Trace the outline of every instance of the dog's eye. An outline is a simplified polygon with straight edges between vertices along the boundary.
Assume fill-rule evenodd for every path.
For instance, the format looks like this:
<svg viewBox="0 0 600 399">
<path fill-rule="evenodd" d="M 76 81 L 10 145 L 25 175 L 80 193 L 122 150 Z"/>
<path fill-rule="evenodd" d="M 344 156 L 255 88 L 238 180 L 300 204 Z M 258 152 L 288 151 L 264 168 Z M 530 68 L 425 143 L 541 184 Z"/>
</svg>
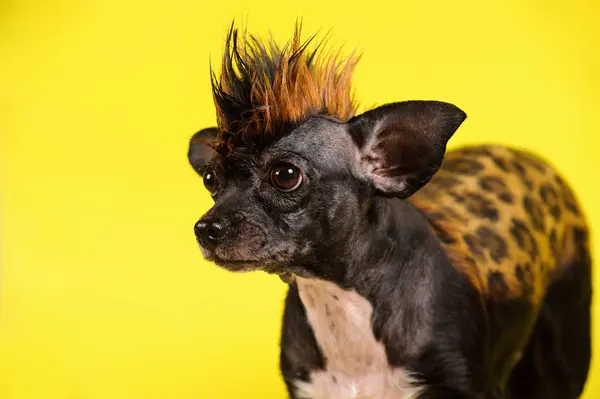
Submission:
<svg viewBox="0 0 600 399">
<path fill-rule="evenodd" d="M 216 176 L 213 172 L 209 170 L 204 173 L 203 178 L 203 182 L 205 187 L 211 194 L 211 195 L 215 193 L 218 187 L 218 182 Z"/>
<path fill-rule="evenodd" d="M 303 179 L 301 170 L 295 166 L 291 164 L 287 163 L 281 163 L 272 168 L 270 176 L 272 185 L 279 190 L 285 192 L 290 192 L 296 190 L 301 184 Z"/>
</svg>

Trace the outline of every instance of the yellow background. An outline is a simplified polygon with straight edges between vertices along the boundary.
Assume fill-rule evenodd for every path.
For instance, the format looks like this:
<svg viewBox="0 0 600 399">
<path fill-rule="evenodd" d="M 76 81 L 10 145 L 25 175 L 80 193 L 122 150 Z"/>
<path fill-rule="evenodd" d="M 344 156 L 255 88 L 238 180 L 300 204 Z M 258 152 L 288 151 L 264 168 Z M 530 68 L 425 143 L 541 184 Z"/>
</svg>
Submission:
<svg viewBox="0 0 600 399">
<path fill-rule="evenodd" d="M 223 38 L 232 17 L 247 19 L 251 30 L 265 35 L 269 29 L 282 41 L 291 35 L 296 17 L 304 17 L 305 34 L 333 28 L 333 44 L 346 43 L 347 49 L 357 46 L 364 54 L 356 75 L 357 96 L 365 106 L 404 99 L 438 99 L 456 103 L 470 115 L 450 146 L 487 141 L 510 143 L 533 149 L 552 160 L 573 184 L 593 224 L 600 223 L 600 203 L 597 196 L 599 162 L 598 113 L 600 84 L 599 7 L 595 1 L 414 1 L 364 2 L 311 0 L 288 2 L 279 0 L 206 2 L 96 0 L 0 1 L 0 221 L 1 291 L 0 314 L 0 399 L 283 398 L 285 390 L 278 371 L 278 345 L 284 286 L 277 278 L 261 274 L 233 275 L 202 261 L 192 233 L 193 224 L 211 204 L 199 178 L 186 163 L 187 140 L 195 130 L 215 123 L 209 83 L 209 53 L 215 62 L 221 54 Z M 600 397 L 600 368 L 594 366 L 586 399 Z M 600 248 L 596 233 L 593 247 Z"/>
</svg>

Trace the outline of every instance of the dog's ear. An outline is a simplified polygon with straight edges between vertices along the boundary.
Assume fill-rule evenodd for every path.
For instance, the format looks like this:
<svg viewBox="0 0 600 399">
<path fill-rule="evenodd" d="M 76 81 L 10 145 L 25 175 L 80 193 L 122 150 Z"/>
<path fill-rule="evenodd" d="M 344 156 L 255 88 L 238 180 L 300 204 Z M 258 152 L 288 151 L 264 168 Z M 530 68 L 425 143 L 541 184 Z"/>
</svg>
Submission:
<svg viewBox="0 0 600 399">
<path fill-rule="evenodd" d="M 217 127 L 209 127 L 199 131 L 192 136 L 190 140 L 188 152 L 188 159 L 194 170 L 198 171 L 215 155 L 215 151 L 208 143 L 214 142 L 217 137 L 218 131 Z"/>
<path fill-rule="evenodd" d="M 457 107 L 449 103 L 434 101 L 407 101 L 384 105 L 357 116 L 348 122 L 351 135 L 359 149 L 360 163 L 363 172 L 380 194 L 402 198 L 409 197 L 429 181 L 441 166 L 448 141 L 466 118 L 466 114 Z"/>
</svg>

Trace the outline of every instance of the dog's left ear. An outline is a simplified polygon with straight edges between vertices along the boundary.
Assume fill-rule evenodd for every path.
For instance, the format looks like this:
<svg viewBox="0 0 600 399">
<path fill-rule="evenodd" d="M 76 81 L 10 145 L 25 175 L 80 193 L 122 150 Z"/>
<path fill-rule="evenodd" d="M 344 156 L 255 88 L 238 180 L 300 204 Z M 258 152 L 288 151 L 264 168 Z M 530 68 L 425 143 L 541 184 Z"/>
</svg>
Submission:
<svg viewBox="0 0 600 399">
<path fill-rule="evenodd" d="M 466 114 L 456 106 L 448 103 L 436 101 L 407 101 L 384 105 L 355 117 L 348 122 L 351 135 L 359 149 L 360 161 L 363 172 L 381 194 L 403 198 L 411 196 L 431 179 L 441 166 L 448 141 L 466 118 Z"/>
<path fill-rule="evenodd" d="M 192 136 L 190 140 L 188 152 L 188 159 L 191 165 L 197 172 L 215 155 L 215 151 L 207 143 L 213 142 L 217 138 L 218 130 L 216 127 L 209 127 L 199 131 Z"/>
</svg>

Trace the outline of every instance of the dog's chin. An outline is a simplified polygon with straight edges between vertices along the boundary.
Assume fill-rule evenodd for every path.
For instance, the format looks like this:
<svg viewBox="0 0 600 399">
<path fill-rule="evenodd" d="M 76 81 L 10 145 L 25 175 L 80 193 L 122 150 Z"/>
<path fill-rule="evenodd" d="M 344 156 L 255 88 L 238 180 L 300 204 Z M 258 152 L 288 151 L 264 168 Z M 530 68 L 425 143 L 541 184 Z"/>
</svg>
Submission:
<svg viewBox="0 0 600 399">
<path fill-rule="evenodd" d="M 218 266 L 226 270 L 233 272 L 249 272 L 254 271 L 265 270 L 262 264 L 258 262 L 254 261 L 242 260 L 236 260 L 224 259 L 216 257 L 213 257 L 212 261 Z"/>
<path fill-rule="evenodd" d="M 265 270 L 265 263 L 255 260 L 248 260 L 236 259 L 224 258 L 216 255 L 213 251 L 206 248 L 200 246 L 201 252 L 205 260 L 212 262 L 218 266 L 226 270 L 234 272 L 248 272 L 252 271 Z"/>
</svg>

